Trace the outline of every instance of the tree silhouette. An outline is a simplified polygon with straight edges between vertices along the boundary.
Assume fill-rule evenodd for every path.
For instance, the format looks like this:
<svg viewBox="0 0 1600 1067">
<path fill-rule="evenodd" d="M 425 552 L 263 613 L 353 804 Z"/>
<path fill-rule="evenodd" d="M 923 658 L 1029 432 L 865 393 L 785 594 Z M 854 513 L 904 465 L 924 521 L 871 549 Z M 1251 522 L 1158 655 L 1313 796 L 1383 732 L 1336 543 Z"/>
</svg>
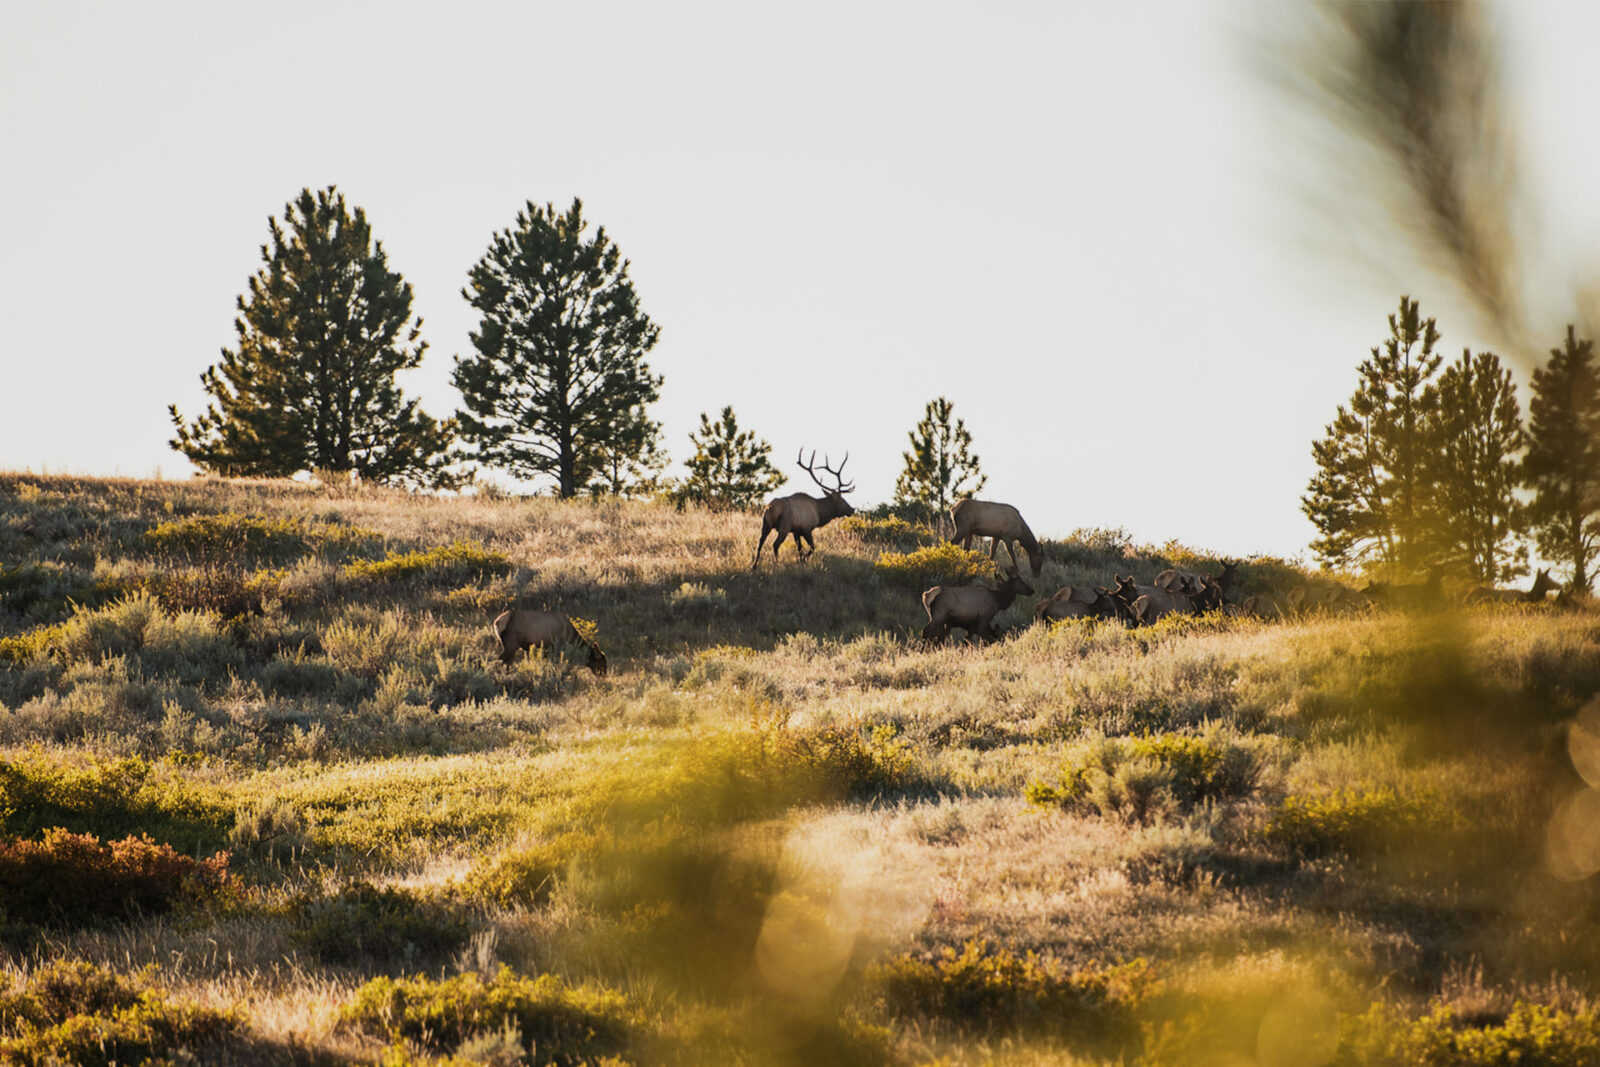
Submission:
<svg viewBox="0 0 1600 1067">
<path fill-rule="evenodd" d="M 689 434 L 696 453 L 685 462 L 690 473 L 676 492 L 680 501 L 725 508 L 746 508 L 759 503 L 786 480 L 770 463 L 770 445 L 750 431 L 740 431 L 732 406 L 725 406 L 715 424 L 702 412 L 699 431 Z"/>
<path fill-rule="evenodd" d="M 1600 377 L 1595 368 L 1592 339 L 1577 340 L 1575 328 L 1569 325 L 1563 347 L 1551 350 L 1549 363 L 1533 373 L 1527 453 L 1522 469 L 1534 495 L 1529 510 L 1539 549 L 1548 559 L 1571 567 L 1570 588 L 1587 591 L 1592 583 L 1591 565 L 1600 539 Z"/>
<path fill-rule="evenodd" d="M 646 405 L 658 398 L 661 377 L 652 374 L 643 357 L 655 344 L 660 331 L 642 311 L 625 262 L 601 226 L 585 241 L 581 201 L 575 199 L 565 215 L 528 203 L 511 229 L 495 234 L 484 257 L 472 267 L 464 295 L 481 316 L 479 329 L 470 335 L 477 355 L 457 358 L 452 380 L 466 403 L 457 418 L 476 459 L 524 478 L 552 477 L 560 497 L 573 497 L 609 462 L 604 451 L 634 445 L 642 450 L 648 439 Z"/>
<path fill-rule="evenodd" d="M 904 466 L 896 482 L 894 499 L 897 504 L 912 505 L 925 509 L 931 518 L 943 525 L 954 502 L 981 490 L 987 479 L 981 471 L 979 457 L 971 451 L 972 438 L 961 419 L 952 420 L 953 404 L 942 396 L 928 402 L 922 419 L 909 434 L 910 451 L 903 453 Z"/>
<path fill-rule="evenodd" d="M 1358 367 L 1361 381 L 1348 406 L 1340 406 L 1324 437 L 1312 444 L 1316 469 L 1301 507 L 1321 534 L 1311 545 L 1318 556 L 1332 563 L 1375 562 L 1413 572 L 1422 566 L 1423 516 L 1429 505 L 1429 469 L 1423 458 L 1436 422 L 1437 392 L 1429 384 L 1442 359 L 1432 351 L 1439 338 L 1434 319 L 1421 320 L 1417 303 L 1402 295 L 1398 312 L 1388 317 L 1391 337 Z"/>
<path fill-rule="evenodd" d="M 1438 380 L 1438 401 L 1433 446 L 1425 452 L 1429 469 L 1434 558 L 1467 573 L 1477 584 L 1493 585 L 1527 573 L 1526 556 L 1519 546 L 1527 518 L 1516 492 L 1523 482 L 1520 454 L 1526 442 L 1512 374 L 1492 352 L 1464 353 L 1459 360 L 1447 366 Z"/>
<path fill-rule="evenodd" d="M 222 350 L 222 361 L 201 375 L 212 405 L 192 422 L 185 422 L 173 404 L 168 408 L 177 434 L 170 444 L 200 467 L 226 475 L 285 476 L 308 470 L 355 472 L 367 480 L 448 484 L 454 480 L 446 469 L 453 426 L 436 422 L 403 398 L 394 381 L 397 372 L 417 367 L 427 346 L 419 338 L 421 320 L 411 318 L 412 289 L 389 267 L 381 243 L 374 243 L 363 210 L 348 211 L 344 197 L 331 186 L 314 194 L 307 188 L 285 210 L 283 220 L 269 219 L 270 241 L 260 249 L 265 264 L 238 299 L 237 348 Z"/>
</svg>

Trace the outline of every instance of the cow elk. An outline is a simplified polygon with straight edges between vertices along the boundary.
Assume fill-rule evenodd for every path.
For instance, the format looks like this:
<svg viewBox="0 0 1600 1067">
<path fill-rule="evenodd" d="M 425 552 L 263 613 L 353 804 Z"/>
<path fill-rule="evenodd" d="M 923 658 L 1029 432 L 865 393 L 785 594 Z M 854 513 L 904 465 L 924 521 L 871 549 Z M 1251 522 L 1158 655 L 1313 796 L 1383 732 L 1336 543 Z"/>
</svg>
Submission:
<svg viewBox="0 0 1600 1067">
<path fill-rule="evenodd" d="M 855 488 L 853 483 L 844 483 L 842 471 L 849 458 L 847 453 L 836 471 L 824 457 L 823 471 L 833 476 L 835 483 L 831 488 L 818 479 L 815 470 L 815 449 L 809 463 L 803 459 L 803 451 L 797 455 L 797 464 L 808 473 L 824 494 L 820 499 L 805 493 L 796 493 L 770 501 L 764 512 L 760 537 L 752 564 L 752 571 L 757 569 L 765 542 L 770 533 L 776 530 L 777 536 L 773 546 L 774 562 L 778 557 L 778 549 L 787 537 L 793 536 L 797 555 L 803 561 L 816 551 L 812 532 L 836 518 L 854 514 L 854 508 L 843 497 Z"/>
<path fill-rule="evenodd" d="M 1122 612 L 1122 603 L 1112 596 L 1104 587 L 1092 586 L 1065 586 L 1053 595 L 1040 601 L 1033 612 L 1037 621 L 1054 622 L 1075 618 L 1093 618 L 1110 619 L 1119 617 Z"/>
<path fill-rule="evenodd" d="M 930 621 L 921 634 L 926 641 L 942 641 L 953 627 L 964 629 L 970 638 L 994 638 L 998 636 L 993 627 L 993 618 L 1011 605 L 1017 595 L 1030 595 L 1035 592 L 1012 567 L 996 589 L 979 586 L 935 586 L 925 591 L 921 598 Z"/>
<path fill-rule="evenodd" d="M 974 537 L 991 537 L 990 559 L 995 559 L 999 545 L 1004 543 L 1010 554 L 1013 570 L 1018 567 L 1016 544 L 1020 542 L 1028 556 L 1032 576 L 1039 577 L 1043 564 L 1043 550 L 1017 508 L 1008 504 L 970 499 L 959 501 L 950 511 L 956 530 L 949 540 L 959 543 L 963 549 L 970 549 Z"/>
<path fill-rule="evenodd" d="M 511 664 L 519 652 L 535 647 L 547 650 L 580 645 L 587 649 L 587 665 L 597 676 L 606 674 L 607 659 L 597 645 L 580 634 L 568 616 L 562 613 L 542 610 L 514 609 L 503 612 L 493 621 L 493 628 L 502 646 L 501 662 Z"/>
<path fill-rule="evenodd" d="M 1497 603 L 1544 603 L 1547 593 L 1557 588 L 1558 584 L 1550 575 L 1548 570 L 1539 570 L 1531 589 L 1525 592 L 1520 590 L 1500 590 L 1489 587 L 1477 587 L 1470 592 L 1465 599 L 1466 604 Z"/>
</svg>

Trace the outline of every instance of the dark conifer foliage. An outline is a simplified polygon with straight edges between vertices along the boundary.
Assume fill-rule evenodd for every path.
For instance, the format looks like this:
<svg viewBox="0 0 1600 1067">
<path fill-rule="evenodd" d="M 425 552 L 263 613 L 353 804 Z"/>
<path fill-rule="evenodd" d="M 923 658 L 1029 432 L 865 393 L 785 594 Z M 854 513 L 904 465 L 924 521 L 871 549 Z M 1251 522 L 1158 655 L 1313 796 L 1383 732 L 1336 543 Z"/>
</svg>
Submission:
<svg viewBox="0 0 1600 1067">
<path fill-rule="evenodd" d="M 1398 312 L 1389 316 L 1390 338 L 1359 366 L 1360 383 L 1348 406 L 1340 406 L 1324 437 L 1312 444 L 1317 467 L 1301 507 L 1322 535 L 1311 544 L 1318 556 L 1334 564 L 1374 562 L 1413 573 L 1422 567 L 1430 487 L 1425 452 L 1436 429 L 1437 391 L 1430 383 L 1443 358 L 1433 352 L 1440 336 L 1433 319 L 1422 320 L 1417 303 L 1402 295 Z"/>
<path fill-rule="evenodd" d="M 565 215 L 528 202 L 511 229 L 495 234 L 487 252 L 472 269 L 464 295 L 482 317 L 471 339 L 477 355 L 457 358 L 453 379 L 466 404 L 458 416 L 464 438 L 473 446 L 475 458 L 524 479 L 551 478 L 560 497 L 574 497 L 609 463 L 604 452 L 630 442 L 647 443 L 645 405 L 658 398 L 661 379 L 643 362 L 660 331 L 642 311 L 624 260 L 601 226 L 585 241 L 581 201 L 575 199 Z"/>
<path fill-rule="evenodd" d="M 696 453 L 685 462 L 690 473 L 678 490 L 679 501 L 691 501 L 712 507 L 746 508 L 761 502 L 786 480 L 770 461 L 770 445 L 750 431 L 740 431 L 732 406 L 725 406 L 715 424 L 703 412 L 698 432 L 689 436 Z"/>
<path fill-rule="evenodd" d="M 1431 488 L 1430 527 L 1433 532 L 1432 556 L 1437 563 L 1468 576 L 1475 584 L 1491 586 L 1527 573 L 1522 541 L 1526 526 L 1525 510 L 1516 495 L 1524 480 L 1520 460 L 1526 439 L 1512 375 L 1493 352 L 1464 353 L 1459 360 L 1447 366 L 1438 379 L 1437 429 L 1427 455 Z"/>
<path fill-rule="evenodd" d="M 1573 326 L 1568 326 L 1564 346 L 1551 351 L 1550 362 L 1533 373 L 1528 448 L 1523 469 L 1534 496 L 1529 509 L 1540 552 L 1547 558 L 1571 568 L 1570 588 L 1588 591 L 1592 582 L 1592 566 L 1600 540 L 1600 377 L 1595 366 L 1592 339 L 1578 340 Z"/>
<path fill-rule="evenodd" d="M 375 482 L 448 484 L 453 480 L 446 468 L 453 425 L 435 421 L 402 396 L 394 375 L 419 365 L 427 344 L 419 340 L 421 319 L 411 317 L 412 287 L 388 267 L 382 244 L 374 242 L 363 209 L 348 210 L 343 196 L 332 186 L 315 193 L 306 188 L 286 209 L 282 220 L 269 219 L 270 241 L 260 249 L 264 265 L 238 299 L 237 344 L 201 376 L 212 405 L 191 423 L 182 418 L 173 404 L 169 409 L 177 433 L 170 445 L 204 469 L 231 476 L 285 476 L 308 470 L 352 472 Z"/>
<path fill-rule="evenodd" d="M 903 453 L 904 466 L 895 484 L 895 503 L 924 509 L 932 520 L 943 524 L 953 503 L 981 490 L 986 481 L 979 458 L 972 450 L 972 437 L 963 420 L 953 417 L 953 404 L 945 397 L 937 397 L 926 405 L 924 416 L 909 434 L 910 451 Z"/>
</svg>

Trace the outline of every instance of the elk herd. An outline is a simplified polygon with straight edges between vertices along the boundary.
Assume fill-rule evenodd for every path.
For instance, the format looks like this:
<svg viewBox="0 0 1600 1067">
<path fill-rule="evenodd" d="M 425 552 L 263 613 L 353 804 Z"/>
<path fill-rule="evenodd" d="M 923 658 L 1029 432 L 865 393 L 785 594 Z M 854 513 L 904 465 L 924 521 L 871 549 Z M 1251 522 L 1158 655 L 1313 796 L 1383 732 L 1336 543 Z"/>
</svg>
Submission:
<svg viewBox="0 0 1600 1067">
<path fill-rule="evenodd" d="M 1173 568 L 1159 573 L 1148 586 L 1115 572 L 1112 585 L 1069 585 L 1040 600 L 1033 610 L 1034 620 L 1047 623 L 1073 619 L 1117 620 L 1128 626 L 1150 625 L 1169 615 L 1198 615 L 1212 612 L 1268 620 L 1318 613 L 1355 613 L 1375 607 L 1423 607 L 1443 602 L 1444 594 L 1437 571 L 1427 583 L 1412 585 L 1372 582 L 1360 591 L 1333 582 L 1305 583 L 1289 589 L 1281 602 L 1274 596 L 1257 594 L 1237 599 L 1239 563 L 1227 559 L 1217 574 L 1204 574 Z M 992 562 L 1003 544 L 1011 559 L 997 585 L 931 586 L 920 597 L 929 620 L 921 635 L 928 642 L 944 641 L 952 629 L 963 629 L 971 641 L 999 638 L 994 619 L 1018 598 L 1037 592 L 1022 576 L 1016 548 L 1020 544 L 1035 580 L 1045 564 L 1043 548 L 1014 505 L 965 498 L 951 508 L 954 531 L 948 540 L 970 550 L 974 539 L 989 538 Z M 841 475 L 849 453 L 836 470 L 825 458 L 821 469 L 833 479 L 830 486 L 816 474 L 815 451 L 807 461 L 802 450 L 796 461 L 822 491 L 821 498 L 800 492 L 772 500 L 765 509 L 751 570 L 757 570 L 769 535 L 776 533 L 771 552 L 776 563 L 782 542 L 792 537 L 797 557 L 802 562 L 815 553 L 814 530 L 855 512 L 844 496 L 855 488 Z M 528 648 L 578 647 L 597 676 L 606 670 L 606 655 L 560 612 L 514 609 L 501 613 L 492 624 L 506 664 Z M 1542 602 L 1557 583 L 1542 569 L 1528 592 L 1478 587 L 1465 596 L 1465 603 Z"/>
</svg>

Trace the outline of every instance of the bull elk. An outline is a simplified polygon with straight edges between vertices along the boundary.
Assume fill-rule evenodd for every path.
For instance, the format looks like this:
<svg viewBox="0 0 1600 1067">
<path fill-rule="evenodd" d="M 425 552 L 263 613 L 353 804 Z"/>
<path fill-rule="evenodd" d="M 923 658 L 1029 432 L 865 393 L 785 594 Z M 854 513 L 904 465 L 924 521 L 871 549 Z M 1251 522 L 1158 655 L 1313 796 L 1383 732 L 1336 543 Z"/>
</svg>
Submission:
<svg viewBox="0 0 1600 1067">
<path fill-rule="evenodd" d="M 1006 546 L 1014 569 L 1018 567 L 1016 543 L 1020 542 L 1028 556 L 1032 575 L 1037 578 L 1042 571 L 1043 555 L 1041 546 L 1016 508 L 1008 504 L 968 499 L 956 503 L 950 512 L 956 529 L 949 541 L 961 544 L 962 549 L 970 549 L 974 537 L 991 537 L 990 559 L 995 559 L 998 548 L 1003 542 Z"/>
<path fill-rule="evenodd" d="M 1010 606 L 1018 594 L 1031 595 L 1035 591 L 1011 567 L 997 589 L 980 586 L 934 586 L 922 593 L 922 601 L 930 621 L 921 634 L 926 641 L 944 640 L 953 626 L 964 629 L 970 638 L 993 638 L 998 637 L 991 622 L 997 614 Z"/>
<path fill-rule="evenodd" d="M 503 612 L 493 621 L 493 628 L 502 646 L 502 663 L 511 664 L 518 653 L 533 647 L 548 649 L 581 644 L 588 649 L 587 666 L 597 675 L 605 675 L 607 668 L 606 657 L 596 644 L 582 636 L 564 613 L 540 610 L 514 609 Z"/>
<path fill-rule="evenodd" d="M 835 478 L 835 485 L 829 488 L 815 474 L 815 449 L 809 463 L 803 460 L 803 451 L 797 455 L 797 463 L 824 492 L 821 500 L 806 493 L 796 493 L 770 501 L 764 512 L 760 537 L 752 564 L 752 571 L 757 569 L 765 542 L 770 533 L 776 529 L 777 537 L 773 546 L 774 562 L 778 557 L 778 549 L 787 537 L 793 536 L 798 557 L 805 561 L 815 550 L 813 531 L 836 518 L 854 514 L 854 508 L 843 497 L 855 488 L 853 483 L 845 484 L 841 472 L 848 459 L 848 452 L 837 470 L 833 469 L 825 456 L 823 470 Z"/>
</svg>

